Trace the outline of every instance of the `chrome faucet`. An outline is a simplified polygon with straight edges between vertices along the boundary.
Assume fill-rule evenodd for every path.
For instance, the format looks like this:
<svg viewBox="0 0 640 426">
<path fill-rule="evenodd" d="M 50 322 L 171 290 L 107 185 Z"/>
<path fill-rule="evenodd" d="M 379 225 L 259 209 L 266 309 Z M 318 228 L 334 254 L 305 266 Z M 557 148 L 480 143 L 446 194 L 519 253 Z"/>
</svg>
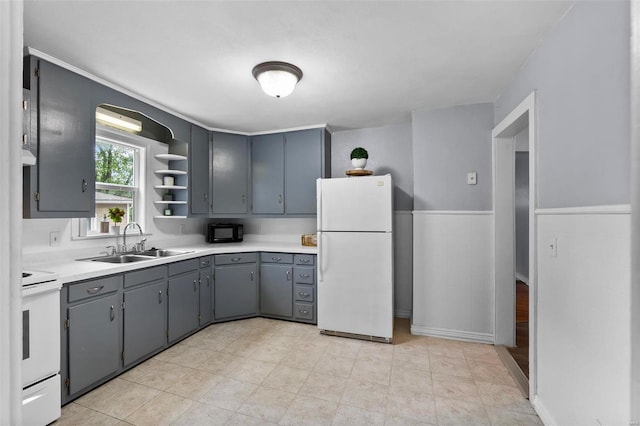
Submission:
<svg viewBox="0 0 640 426">
<path fill-rule="evenodd" d="M 138 228 L 140 236 L 142 236 L 143 232 L 139 224 L 138 224 L 134 222 L 129 222 L 124 229 L 123 234 L 123 251 L 125 252 L 127 251 L 126 236 L 128 228 L 131 227 L 135 226 Z M 138 245 L 142 249 L 140 250 L 144 250 L 144 243 L 147 239 L 143 238 Z"/>
</svg>

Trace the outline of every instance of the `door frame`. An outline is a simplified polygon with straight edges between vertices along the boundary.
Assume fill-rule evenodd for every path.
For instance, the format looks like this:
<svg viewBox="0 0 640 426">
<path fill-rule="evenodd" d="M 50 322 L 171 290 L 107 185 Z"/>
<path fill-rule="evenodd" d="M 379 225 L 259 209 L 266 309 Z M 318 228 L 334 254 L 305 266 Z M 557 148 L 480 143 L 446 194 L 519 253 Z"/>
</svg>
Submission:
<svg viewBox="0 0 640 426">
<path fill-rule="evenodd" d="M 515 217 L 514 189 L 515 173 L 514 161 L 515 149 L 514 136 L 528 125 L 529 143 L 529 297 L 529 394 L 532 398 L 536 396 L 537 358 L 537 226 L 535 211 L 538 197 L 536 181 L 537 167 L 537 110 L 536 93 L 534 90 L 492 130 L 494 237 L 495 318 L 494 333 L 494 344 L 499 345 L 513 345 L 515 341 Z"/>
</svg>

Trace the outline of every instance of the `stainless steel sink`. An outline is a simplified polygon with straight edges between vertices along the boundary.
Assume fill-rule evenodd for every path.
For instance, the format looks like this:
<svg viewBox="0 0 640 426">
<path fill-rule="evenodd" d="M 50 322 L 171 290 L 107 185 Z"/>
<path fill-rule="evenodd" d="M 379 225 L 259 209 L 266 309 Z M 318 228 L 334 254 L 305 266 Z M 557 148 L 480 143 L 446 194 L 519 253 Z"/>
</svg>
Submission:
<svg viewBox="0 0 640 426">
<path fill-rule="evenodd" d="M 163 249 L 151 249 L 142 252 L 128 253 L 101 256 L 81 259 L 77 260 L 86 261 L 90 261 L 119 264 L 120 263 L 128 263 L 152 260 L 156 258 L 175 256 L 191 252 L 189 251 L 182 251 Z"/>
<path fill-rule="evenodd" d="M 87 259 L 82 260 L 87 260 L 100 262 L 111 263 L 129 263 L 134 262 L 147 261 L 153 258 L 149 256 L 145 256 L 134 254 L 121 254 L 119 255 L 115 255 L 105 256 Z"/>
<path fill-rule="evenodd" d="M 179 255 L 183 254 L 190 253 L 190 251 L 181 251 L 165 249 L 152 249 L 147 251 L 136 253 L 139 255 L 157 257 L 166 257 Z"/>
</svg>

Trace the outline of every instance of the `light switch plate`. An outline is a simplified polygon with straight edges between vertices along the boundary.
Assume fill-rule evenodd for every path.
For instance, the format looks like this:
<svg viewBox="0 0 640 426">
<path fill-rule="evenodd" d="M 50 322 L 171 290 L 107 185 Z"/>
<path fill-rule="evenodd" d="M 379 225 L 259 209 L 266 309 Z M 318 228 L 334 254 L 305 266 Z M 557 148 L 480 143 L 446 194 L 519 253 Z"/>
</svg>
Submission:
<svg viewBox="0 0 640 426">
<path fill-rule="evenodd" d="M 59 236 L 59 232 L 57 231 L 54 231 L 50 232 L 50 241 L 49 239 L 50 246 L 58 246 L 60 245 Z"/>
<path fill-rule="evenodd" d="M 467 184 L 470 185 L 476 185 L 477 183 L 477 173 L 475 172 L 469 172 L 467 175 Z"/>
</svg>

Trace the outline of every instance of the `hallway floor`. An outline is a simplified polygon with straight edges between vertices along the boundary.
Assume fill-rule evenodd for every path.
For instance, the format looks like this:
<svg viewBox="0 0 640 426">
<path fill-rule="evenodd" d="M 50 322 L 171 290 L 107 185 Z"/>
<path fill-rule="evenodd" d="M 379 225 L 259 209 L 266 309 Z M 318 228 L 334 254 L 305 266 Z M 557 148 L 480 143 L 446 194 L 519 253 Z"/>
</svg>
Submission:
<svg viewBox="0 0 640 426">
<path fill-rule="evenodd" d="M 55 425 L 99 424 L 104 425 L 258 425 L 515 425 L 542 425 L 529 403 L 520 393 L 492 346 L 410 335 L 408 319 L 397 319 L 393 345 L 319 335 L 316 326 L 259 318 L 212 325 L 161 353 L 64 407 L 62 417 Z"/>
<path fill-rule="evenodd" d="M 529 378 L 529 287 L 521 281 L 516 281 L 516 322 L 515 326 L 516 334 L 516 346 L 507 348 L 512 357 L 526 377 Z"/>
</svg>

